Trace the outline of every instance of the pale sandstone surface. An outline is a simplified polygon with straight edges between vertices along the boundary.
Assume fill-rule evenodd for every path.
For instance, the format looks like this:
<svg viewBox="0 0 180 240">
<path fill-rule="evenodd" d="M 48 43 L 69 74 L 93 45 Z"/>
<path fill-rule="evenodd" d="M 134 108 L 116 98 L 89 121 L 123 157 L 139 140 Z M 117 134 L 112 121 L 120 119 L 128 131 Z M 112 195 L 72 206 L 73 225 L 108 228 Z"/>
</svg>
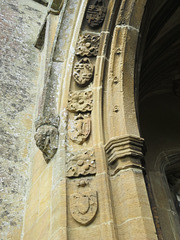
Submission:
<svg viewBox="0 0 180 240">
<path fill-rule="evenodd" d="M 30 155 L 31 151 L 32 129 L 32 125 L 37 89 L 37 81 L 39 66 L 39 54 L 33 45 L 37 37 L 41 25 L 44 20 L 45 14 L 44 9 L 32 1 L 1 0 L 0 5 L 0 59 L 0 87 L 1 91 L 0 96 L 0 153 L 1 157 L 0 176 L 1 177 L 0 184 L 1 191 L 0 196 L 0 239 L 20 239 L 24 210 L 25 199 L 29 176 L 29 169 L 31 161 Z"/>
<path fill-rule="evenodd" d="M 2 106 L 0 113 L 4 121 L 2 125 L 2 149 L 3 165 L 2 176 L 3 198 L 8 202 L 2 201 L 2 214 L 1 218 L 3 234 L 2 240 L 8 239 L 41 240 L 118 240 L 147 240 L 156 240 L 157 236 L 143 174 L 144 169 L 142 165 L 144 140 L 140 137 L 136 115 L 136 104 L 134 99 L 136 50 L 144 8 L 146 0 L 132 0 L 110 1 L 108 6 L 108 0 L 103 1 L 108 7 L 103 27 L 91 28 L 87 23 L 86 13 L 88 0 L 64 0 L 59 14 L 50 12 L 47 18 L 44 46 L 40 51 L 35 48 L 33 44 L 37 39 L 38 34 L 46 14 L 46 7 L 32 1 L 22 1 L 13 2 L 4 0 L 1 4 L 2 18 L 0 22 L 3 35 L 1 39 L 3 47 L 1 68 L 2 73 Z M 79 81 L 87 63 L 91 64 L 90 76 L 86 83 L 81 85 L 75 81 L 75 75 Z M 33 125 L 37 114 L 41 115 L 40 133 L 37 138 L 35 146 L 34 136 L 35 130 Z M 42 122 L 51 115 L 60 116 L 60 123 L 53 125 L 53 121 Z M 56 145 L 51 147 L 50 131 L 55 126 Z M 48 161 L 44 156 L 54 150 Z M 157 197 L 163 193 L 158 192 Z"/>
</svg>

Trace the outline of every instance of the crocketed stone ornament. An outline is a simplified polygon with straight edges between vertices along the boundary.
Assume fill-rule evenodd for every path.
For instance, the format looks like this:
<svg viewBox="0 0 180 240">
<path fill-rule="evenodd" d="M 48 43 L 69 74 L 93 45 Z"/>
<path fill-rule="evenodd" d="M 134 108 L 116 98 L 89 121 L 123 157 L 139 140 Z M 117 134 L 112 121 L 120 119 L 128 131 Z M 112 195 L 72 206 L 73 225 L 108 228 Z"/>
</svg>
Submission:
<svg viewBox="0 0 180 240">
<path fill-rule="evenodd" d="M 40 117 L 36 120 L 35 125 L 36 129 L 36 133 L 34 137 L 36 142 L 37 147 L 42 151 L 45 161 L 48 163 L 52 158 L 55 154 L 57 150 L 58 146 L 58 142 L 59 134 L 58 129 L 59 121 L 59 117 L 51 115 L 51 116 L 43 118 L 44 117 Z"/>
</svg>

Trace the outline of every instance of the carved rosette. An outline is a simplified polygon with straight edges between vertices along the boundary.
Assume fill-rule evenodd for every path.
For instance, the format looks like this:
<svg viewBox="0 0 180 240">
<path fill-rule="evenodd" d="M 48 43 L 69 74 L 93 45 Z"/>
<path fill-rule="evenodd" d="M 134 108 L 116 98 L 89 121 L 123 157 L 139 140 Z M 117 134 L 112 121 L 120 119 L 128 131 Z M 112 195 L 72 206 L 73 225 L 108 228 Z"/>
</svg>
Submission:
<svg viewBox="0 0 180 240">
<path fill-rule="evenodd" d="M 66 171 L 67 173 L 67 177 L 71 177 L 69 178 L 75 177 L 91 175 L 95 175 L 96 173 L 96 163 L 94 153 L 92 150 L 87 150 L 89 151 L 83 152 L 74 153 L 74 156 L 71 157 L 67 163 Z"/>
<path fill-rule="evenodd" d="M 92 80 L 93 78 L 93 66 L 89 58 L 84 58 L 79 61 L 79 62 L 75 64 L 73 74 L 74 79 L 79 85 L 84 86 L 88 85 Z"/>
<path fill-rule="evenodd" d="M 34 137 L 36 142 L 37 147 L 42 151 L 44 158 L 47 163 L 52 159 L 56 152 L 58 147 L 59 132 L 58 131 L 59 121 L 59 117 L 57 116 L 51 115 L 48 117 L 39 117 L 35 122 L 35 124 L 36 132 Z"/>
<path fill-rule="evenodd" d="M 87 21 L 89 26 L 93 28 L 97 28 L 101 26 L 103 24 L 105 17 L 107 9 L 104 5 L 103 1 L 101 0 L 96 0 L 94 4 L 89 5 L 88 10 L 87 8 L 86 19 Z"/>
<path fill-rule="evenodd" d="M 68 128 L 68 134 L 71 140 L 76 143 L 79 144 L 83 144 L 86 140 L 90 134 L 91 128 L 91 123 L 90 114 L 82 115 L 84 114 L 78 114 L 78 115 L 74 117 L 74 119 L 69 121 Z"/>
<path fill-rule="evenodd" d="M 93 57 L 97 56 L 98 52 L 99 46 L 100 37 L 96 35 L 86 34 L 80 37 L 78 42 L 77 43 L 76 51 L 76 55 L 83 57 L 85 56 L 89 57 Z"/>
<path fill-rule="evenodd" d="M 77 91 L 70 93 L 67 109 L 71 112 L 88 112 L 92 111 L 93 96 L 92 91 Z"/>
</svg>

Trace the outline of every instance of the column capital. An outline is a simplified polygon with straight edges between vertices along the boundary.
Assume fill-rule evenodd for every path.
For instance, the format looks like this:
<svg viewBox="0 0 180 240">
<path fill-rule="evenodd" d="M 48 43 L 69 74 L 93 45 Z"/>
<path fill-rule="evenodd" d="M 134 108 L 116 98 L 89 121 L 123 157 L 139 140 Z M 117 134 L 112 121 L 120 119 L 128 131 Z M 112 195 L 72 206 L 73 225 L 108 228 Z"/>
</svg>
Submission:
<svg viewBox="0 0 180 240">
<path fill-rule="evenodd" d="M 115 137 L 111 138 L 107 143 L 106 142 L 105 149 L 108 159 L 108 163 L 111 164 L 118 160 L 119 160 L 126 157 L 131 157 L 139 159 L 142 159 L 143 157 L 143 151 L 144 139 L 136 136 L 130 135 L 126 135 L 128 136 L 119 137 Z"/>
</svg>

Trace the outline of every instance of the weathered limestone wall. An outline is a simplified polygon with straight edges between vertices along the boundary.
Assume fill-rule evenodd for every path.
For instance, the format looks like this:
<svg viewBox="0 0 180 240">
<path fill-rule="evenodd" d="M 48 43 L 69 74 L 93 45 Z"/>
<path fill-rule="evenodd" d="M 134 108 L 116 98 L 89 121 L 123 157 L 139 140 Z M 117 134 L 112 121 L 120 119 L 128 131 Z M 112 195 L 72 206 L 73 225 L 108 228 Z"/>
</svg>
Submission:
<svg viewBox="0 0 180 240">
<path fill-rule="evenodd" d="M 0 163 L 0 240 L 11 239 L 20 239 L 24 210 L 24 205 L 26 198 L 26 191 L 28 186 L 29 170 L 31 163 L 31 142 L 33 138 L 32 131 L 32 123 L 37 91 L 37 84 L 39 65 L 39 51 L 33 45 L 37 37 L 41 25 L 44 20 L 46 9 L 45 7 L 31 0 L 2 0 L 0 3 Z"/>
<path fill-rule="evenodd" d="M 66 181 L 64 176 L 65 174 L 65 152 L 64 154 L 66 129 L 67 124 L 66 122 L 67 112 L 63 106 L 59 114 L 61 118 L 58 151 L 51 161 L 47 164 L 40 150 L 34 144 L 32 147 L 34 152 L 33 161 L 30 190 L 27 202 L 22 239 L 26 240 L 35 239 L 44 240 L 53 239 L 51 240 L 60 239 L 67 239 L 66 206 Z M 67 84 L 64 79 L 65 71 L 69 69 L 67 66 L 68 56 L 73 50 L 70 45 L 74 30 L 75 20 L 77 16 L 81 2 L 80 0 L 68 0 L 70 1 L 65 1 L 59 17 L 60 29 L 54 56 L 52 60 L 52 65 L 50 77 L 51 86 L 49 85 L 48 91 L 46 96 L 48 101 L 45 104 L 45 113 L 47 114 L 53 111 L 57 113 L 59 105 L 59 100 L 64 91 L 63 84 Z M 44 61 L 43 58 L 48 51 L 48 47 L 50 48 L 49 42 L 45 42 L 45 47 L 41 56 L 42 63 Z M 51 32 L 54 27 L 56 20 L 50 22 L 50 27 L 49 31 Z M 52 37 L 50 41 L 54 41 Z"/>
<path fill-rule="evenodd" d="M 134 105 L 134 69 L 136 46 L 143 9 L 146 1 L 139 1 L 123 0 L 121 6 L 119 1 L 105 1 L 107 8 L 103 25 L 96 28 L 90 27 L 85 16 L 88 6 L 88 1 L 74 0 L 64 1 L 65 6 L 60 25 L 59 35 L 52 61 L 51 70 L 45 83 L 46 93 L 41 104 L 41 114 L 47 116 L 51 113 L 60 116 L 60 126 L 55 128 L 59 133 L 59 140 L 58 149 L 51 159 L 46 162 L 43 157 L 49 152 L 43 147 L 45 141 L 48 147 L 53 145 L 47 132 L 38 135 L 39 146 L 43 153 L 33 144 L 34 151 L 31 184 L 27 202 L 22 239 L 27 240 L 35 239 L 44 240 L 66 240 L 93 239 L 114 240 L 119 239 L 123 240 L 130 239 L 157 239 L 141 166 L 143 139 L 139 138 Z M 45 62 L 44 56 L 51 50 L 52 37 L 45 44 L 41 60 Z M 83 80 L 82 75 L 89 67 L 89 61 L 93 64 L 92 78 L 88 79 L 86 74 Z M 46 34 L 46 40 L 56 25 L 50 20 L 57 18 L 50 15 L 48 22 L 50 27 Z M 40 129 L 53 128 L 53 124 L 43 122 L 37 129 L 37 133 Z M 42 79 L 46 69 L 41 67 Z M 86 84 L 81 83 L 85 78 Z M 140 15 L 136 15 L 138 9 Z"/>
<path fill-rule="evenodd" d="M 137 39 L 144 5 L 146 1 L 125 0 L 121 2 L 104 0 L 105 7 L 103 19 L 104 24 L 93 27 L 93 20 L 95 24 L 99 16 L 96 11 L 85 17 L 85 13 L 93 11 L 93 7 L 88 9 L 90 1 L 86 0 L 64 0 L 60 15 L 51 11 L 48 16 L 45 34 L 44 48 L 40 52 L 33 47 L 38 31 L 46 13 L 45 7 L 31 1 L 25 2 L 21 0 L 16 6 L 21 9 L 25 27 L 19 27 L 20 43 L 22 54 L 19 60 L 19 52 L 15 55 L 16 71 L 12 74 L 19 80 L 13 90 L 8 92 L 10 96 L 14 89 L 19 92 L 8 98 L 8 106 L 24 106 L 18 111 L 13 111 L 14 116 L 3 116 L 15 128 L 13 136 L 17 138 L 13 144 L 12 154 L 16 153 L 16 168 L 24 168 L 16 170 L 15 181 L 21 181 L 18 185 L 18 194 L 9 195 L 4 197 L 13 196 L 13 209 L 6 207 L 12 214 L 15 207 L 20 205 L 22 209 L 18 227 L 19 233 L 10 235 L 9 239 L 38 240 L 77 240 L 82 239 L 125 240 L 129 238 L 134 239 L 156 239 L 155 230 L 144 181 L 141 164 L 143 139 L 139 137 L 136 121 L 134 105 L 134 65 Z M 37 138 L 41 152 L 37 147 L 33 138 L 35 131 L 33 124 L 36 117 L 41 115 L 42 124 L 36 128 L 37 133 L 41 129 L 53 129 L 53 125 L 43 121 L 50 114 L 58 115 L 60 119 L 60 125 L 55 127 L 59 139 L 57 152 L 47 161 L 44 157 L 52 145 L 51 133 L 42 131 Z M 55 50 L 53 53 L 53 43 L 56 38 L 58 27 L 59 29 Z M 28 175 L 28 169 L 32 169 L 29 185 L 27 185 Z M 26 92 L 19 101 L 20 93 L 25 87 Z M 9 230 L 4 228 L 4 240 Z M 75 82 L 86 79 L 86 84 Z M 28 64 L 20 64 L 19 70 L 19 62 L 29 61 Z M 25 192 L 28 188 L 27 199 L 25 199 Z M 8 8 L 8 4 L 3 3 L 4 8 Z M 6 165 L 7 159 L 4 159 L 2 164 Z M 23 228 L 21 221 L 24 212 Z M 135 14 L 139 8 L 139 17 Z M 89 72 L 93 75 L 88 79 Z M 22 236 L 19 235 L 22 227 Z M 11 67 L 7 72 L 12 72 Z M 25 200 L 25 212 L 23 209 Z M 14 19 L 12 24 L 17 23 Z M 26 49 L 26 54 L 22 51 Z M 21 76 L 16 76 L 17 72 Z M 12 148 L 8 146 L 8 151 Z M 89 17 L 92 21 L 88 22 Z"/>
</svg>

